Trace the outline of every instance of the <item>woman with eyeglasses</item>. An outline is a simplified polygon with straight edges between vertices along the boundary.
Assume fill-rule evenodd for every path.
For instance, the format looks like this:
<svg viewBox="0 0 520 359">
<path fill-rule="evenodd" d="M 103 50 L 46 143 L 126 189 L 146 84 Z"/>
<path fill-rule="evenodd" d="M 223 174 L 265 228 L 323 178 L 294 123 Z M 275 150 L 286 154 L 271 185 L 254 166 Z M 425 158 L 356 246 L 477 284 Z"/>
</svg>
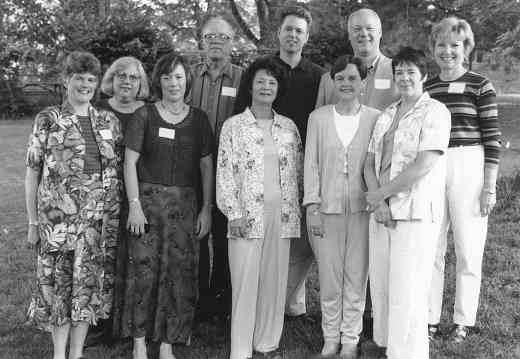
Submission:
<svg viewBox="0 0 520 359">
<path fill-rule="evenodd" d="M 144 101 L 149 95 L 148 79 L 141 62 L 133 57 L 121 57 L 114 61 L 106 71 L 101 82 L 100 90 L 110 97 L 97 102 L 96 107 L 113 112 L 120 121 L 123 137 L 129 123 L 133 120 L 135 111 L 144 105 Z M 97 325 L 90 328 L 86 343 L 92 345 L 103 343 L 110 343 L 120 335 L 120 312 L 124 302 L 124 279 L 126 271 L 126 264 L 128 235 L 126 231 L 126 221 L 128 214 L 128 207 L 126 197 L 123 190 L 123 198 L 121 202 L 120 225 L 118 235 L 119 239 L 117 247 L 113 249 L 114 256 L 113 261 L 107 262 L 107 266 L 116 266 L 110 270 L 115 271 L 114 302 L 111 319 L 100 321 Z M 123 175 L 121 170 L 120 176 L 121 180 Z"/>
<path fill-rule="evenodd" d="M 121 336 L 134 338 L 133 359 L 147 359 L 146 338 L 160 343 L 159 359 L 174 359 L 172 344 L 190 344 L 194 314 L 198 296 L 198 270 L 199 240 L 207 234 L 211 225 L 211 204 L 213 200 L 213 141 L 211 129 L 206 114 L 197 108 L 191 107 L 185 102 L 191 86 L 191 74 L 185 58 L 174 53 L 170 53 L 160 58 L 154 68 L 152 76 L 152 90 L 157 100 L 138 109 L 134 118 L 128 125 L 125 137 L 125 153 L 124 178 L 129 207 L 127 226 L 129 231 L 127 269 L 125 284 L 125 301 L 121 313 Z M 198 207 L 195 191 L 201 182 L 203 203 Z"/>
</svg>

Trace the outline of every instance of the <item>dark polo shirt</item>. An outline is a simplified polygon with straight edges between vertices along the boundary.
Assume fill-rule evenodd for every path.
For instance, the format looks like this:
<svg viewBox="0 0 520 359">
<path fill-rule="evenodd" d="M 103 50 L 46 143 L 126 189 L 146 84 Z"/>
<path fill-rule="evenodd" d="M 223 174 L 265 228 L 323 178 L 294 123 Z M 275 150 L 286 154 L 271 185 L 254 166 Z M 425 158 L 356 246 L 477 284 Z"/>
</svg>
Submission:
<svg viewBox="0 0 520 359">
<path fill-rule="evenodd" d="M 314 110 L 321 77 L 325 70 L 321 67 L 308 60 L 303 57 L 296 67 L 292 68 L 286 63 L 277 54 L 272 57 L 284 70 L 284 91 L 282 95 L 277 98 L 273 105 L 273 109 L 278 113 L 287 117 L 294 121 L 299 131 L 302 142 L 305 142 L 307 125 L 309 114 Z M 247 106 L 250 106 L 251 97 L 249 93 L 249 89 L 245 89 L 245 84 L 241 83 L 235 104 L 235 114 L 243 112 Z"/>
<path fill-rule="evenodd" d="M 215 137 L 215 144 L 217 149 L 219 139 L 220 131 L 225 120 L 233 115 L 233 110 L 243 69 L 241 67 L 228 63 L 223 69 L 222 73 L 213 81 L 208 71 L 207 63 L 198 63 L 192 67 L 193 79 L 191 94 L 191 105 L 199 108 L 206 112 Z"/>
</svg>

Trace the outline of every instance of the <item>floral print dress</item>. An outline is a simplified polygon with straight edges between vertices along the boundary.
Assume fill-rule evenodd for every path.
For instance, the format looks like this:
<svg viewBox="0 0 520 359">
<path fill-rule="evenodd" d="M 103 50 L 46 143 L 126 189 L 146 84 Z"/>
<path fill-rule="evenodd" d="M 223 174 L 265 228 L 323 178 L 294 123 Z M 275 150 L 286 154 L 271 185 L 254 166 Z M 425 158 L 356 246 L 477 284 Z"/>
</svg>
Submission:
<svg viewBox="0 0 520 359">
<path fill-rule="evenodd" d="M 28 313 L 30 321 L 43 329 L 50 330 L 56 326 L 61 326 L 71 321 L 85 321 L 93 325 L 101 318 L 107 318 L 111 309 L 115 254 L 118 238 L 119 214 L 121 191 L 121 134 L 119 121 L 111 112 L 99 111 L 91 106 L 89 112 L 92 128 L 100 153 L 101 173 L 89 174 L 84 173 L 85 145 L 78 119 L 69 103 L 46 108 L 36 116 L 27 151 L 26 164 L 41 175 L 37 193 L 38 227 L 40 240 L 38 248 L 37 269 L 37 288 L 30 305 Z"/>
</svg>

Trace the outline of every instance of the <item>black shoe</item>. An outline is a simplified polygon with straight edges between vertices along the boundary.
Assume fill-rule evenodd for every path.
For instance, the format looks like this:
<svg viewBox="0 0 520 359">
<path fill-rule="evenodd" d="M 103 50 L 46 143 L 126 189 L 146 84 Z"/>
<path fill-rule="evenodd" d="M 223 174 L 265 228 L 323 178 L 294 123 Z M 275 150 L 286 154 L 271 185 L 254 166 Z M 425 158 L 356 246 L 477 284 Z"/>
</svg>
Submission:
<svg viewBox="0 0 520 359">
<path fill-rule="evenodd" d="M 433 341 L 441 339 L 442 335 L 441 333 L 439 324 L 428 324 L 428 337 L 430 341 Z"/>
<path fill-rule="evenodd" d="M 100 320 L 97 326 L 92 326 L 89 330 L 84 344 L 85 348 L 98 346 L 99 345 L 110 345 L 114 344 L 114 339 L 111 333 L 112 329 L 110 320 Z"/>
<path fill-rule="evenodd" d="M 259 352 L 255 351 L 253 357 L 255 359 L 283 359 L 283 353 L 279 348 L 269 352 Z"/>
</svg>

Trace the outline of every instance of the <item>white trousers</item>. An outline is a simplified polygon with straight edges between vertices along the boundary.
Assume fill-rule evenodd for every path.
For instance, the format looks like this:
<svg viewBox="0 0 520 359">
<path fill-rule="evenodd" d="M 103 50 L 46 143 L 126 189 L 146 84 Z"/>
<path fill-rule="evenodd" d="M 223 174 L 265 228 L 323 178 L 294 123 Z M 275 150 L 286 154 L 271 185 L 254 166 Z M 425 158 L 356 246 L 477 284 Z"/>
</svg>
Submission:
<svg viewBox="0 0 520 359">
<path fill-rule="evenodd" d="M 369 271 L 374 323 L 374 340 L 379 346 L 387 347 L 387 355 L 389 359 L 427 359 L 429 355 L 429 348 L 427 327 L 428 319 L 428 298 L 433 266 L 439 231 L 439 223 L 419 221 L 398 221 L 395 229 L 389 229 L 375 221 L 372 215 L 369 227 Z"/>
<path fill-rule="evenodd" d="M 305 221 L 302 224 L 301 238 L 296 240 L 291 241 L 290 250 L 289 270 L 288 277 L 286 297 L 285 311 L 286 315 L 295 316 L 307 313 L 306 312 L 306 294 L 305 289 L 306 279 L 310 272 L 312 264 L 314 260 L 313 252 L 306 234 Z"/>
<path fill-rule="evenodd" d="M 430 301 L 429 324 L 436 324 L 440 322 L 444 284 L 445 255 L 447 246 L 447 238 L 448 228 L 452 228 L 456 259 L 456 287 L 453 320 L 456 324 L 471 326 L 475 324 L 479 298 L 481 279 L 482 262 L 487 232 L 488 216 L 481 217 L 479 199 L 483 185 L 484 169 L 484 152 L 482 146 L 461 147 L 449 148 L 447 154 L 446 202 L 444 218 L 442 222 L 433 274 Z"/>
<path fill-rule="evenodd" d="M 324 227 L 324 237 L 313 236 L 309 230 L 309 237 L 318 264 L 322 318 L 323 340 L 346 344 L 357 344 L 362 327 L 362 319 L 364 310 L 368 272 L 368 221 L 369 217 L 366 212 L 351 214 L 321 214 Z"/>
<path fill-rule="evenodd" d="M 277 349 L 281 337 L 283 326 L 290 244 L 292 240 L 280 238 L 280 216 L 279 211 L 272 215 L 270 220 L 265 221 L 265 235 L 263 239 L 232 239 L 228 240 L 229 257 L 232 291 L 231 346 L 230 359 L 243 359 L 252 357 L 252 349 L 261 352 L 267 352 Z"/>
</svg>

